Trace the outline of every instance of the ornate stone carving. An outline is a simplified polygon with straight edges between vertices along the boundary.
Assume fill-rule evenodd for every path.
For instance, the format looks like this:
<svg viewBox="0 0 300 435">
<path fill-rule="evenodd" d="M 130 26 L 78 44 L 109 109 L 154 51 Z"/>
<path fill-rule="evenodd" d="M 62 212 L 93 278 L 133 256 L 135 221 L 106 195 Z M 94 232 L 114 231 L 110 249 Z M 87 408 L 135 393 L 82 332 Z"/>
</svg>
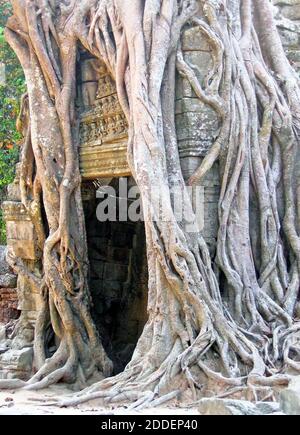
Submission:
<svg viewBox="0 0 300 435">
<path fill-rule="evenodd" d="M 130 171 L 127 163 L 127 137 L 128 125 L 117 96 L 116 86 L 113 80 L 108 73 L 107 69 L 103 65 L 96 68 L 99 74 L 98 87 L 95 100 L 92 109 L 86 111 L 81 115 L 80 138 L 81 147 L 80 150 L 80 164 L 82 173 L 84 179 L 95 179 L 110 176 L 123 176 L 130 175 Z"/>
</svg>

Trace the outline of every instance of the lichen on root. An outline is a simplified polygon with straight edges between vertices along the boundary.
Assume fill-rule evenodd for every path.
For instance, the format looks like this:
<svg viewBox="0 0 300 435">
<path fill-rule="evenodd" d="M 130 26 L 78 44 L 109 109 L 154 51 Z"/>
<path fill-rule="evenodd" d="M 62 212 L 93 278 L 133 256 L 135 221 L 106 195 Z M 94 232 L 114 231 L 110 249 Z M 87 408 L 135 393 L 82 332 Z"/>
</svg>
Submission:
<svg viewBox="0 0 300 435">
<path fill-rule="evenodd" d="M 248 391 L 261 395 L 270 395 L 270 388 L 288 384 L 291 372 L 300 370 L 299 274 L 300 256 L 299 219 L 296 158 L 299 144 L 300 100 L 299 79 L 285 56 L 268 0 L 236 0 L 229 3 L 219 0 L 163 0 L 159 2 L 136 0 L 87 0 L 51 3 L 46 0 L 15 1 L 13 18 L 8 23 L 6 36 L 19 57 L 27 77 L 30 120 L 28 125 L 34 160 L 38 197 L 42 198 L 50 231 L 43 241 L 43 275 L 41 286 L 45 302 L 44 316 L 48 316 L 61 345 L 49 362 L 39 354 L 40 369 L 24 388 L 38 389 L 59 381 L 75 382 L 79 376 L 83 385 L 97 369 L 106 374 L 112 369 L 90 317 L 85 232 L 80 193 L 80 178 L 77 153 L 78 131 L 75 112 L 76 56 L 79 43 L 95 57 L 104 62 L 116 82 L 119 99 L 129 124 L 128 162 L 143 199 L 149 270 L 149 318 L 130 363 L 123 373 L 95 384 L 60 405 L 67 406 L 98 398 L 111 402 L 130 401 L 138 408 L 174 399 L 187 387 L 195 399 L 214 390 L 226 394 Z M 180 164 L 175 124 L 175 82 L 176 72 L 188 80 L 197 97 L 217 113 L 222 123 L 219 135 L 201 166 L 189 180 L 190 185 L 198 185 L 217 160 L 220 167 L 219 229 L 216 258 L 212 258 L 200 231 L 189 232 L 187 222 L 177 222 L 171 199 L 171 187 L 186 189 Z M 197 78 L 196 67 L 185 60 L 181 50 L 181 36 L 186 26 L 197 28 L 210 45 L 214 66 L 203 86 Z M 152 186 L 164 188 L 164 209 L 156 196 L 149 196 Z M 184 208 L 197 225 L 189 195 L 184 195 Z M 24 189 L 24 206 L 29 203 Z M 43 345 L 34 347 L 40 353 Z M 282 201 L 276 194 L 282 191 Z M 44 335 L 37 331 L 40 341 Z"/>
</svg>

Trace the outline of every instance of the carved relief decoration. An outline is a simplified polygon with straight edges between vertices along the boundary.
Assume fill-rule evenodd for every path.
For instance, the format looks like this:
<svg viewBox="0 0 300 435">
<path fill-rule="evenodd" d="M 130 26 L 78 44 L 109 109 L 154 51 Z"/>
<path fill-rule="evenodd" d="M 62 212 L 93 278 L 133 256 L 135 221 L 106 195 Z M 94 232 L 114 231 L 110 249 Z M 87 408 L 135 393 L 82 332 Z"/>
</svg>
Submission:
<svg viewBox="0 0 300 435">
<path fill-rule="evenodd" d="M 127 162 L 127 139 L 128 125 L 117 96 L 116 85 L 106 69 L 103 66 L 97 70 L 101 72 L 98 81 L 98 88 L 95 101 L 93 107 L 81 115 L 80 138 L 81 147 L 80 152 L 80 161 L 82 174 L 84 179 L 95 179 L 110 176 L 123 176 L 130 175 L 130 171 Z"/>
</svg>

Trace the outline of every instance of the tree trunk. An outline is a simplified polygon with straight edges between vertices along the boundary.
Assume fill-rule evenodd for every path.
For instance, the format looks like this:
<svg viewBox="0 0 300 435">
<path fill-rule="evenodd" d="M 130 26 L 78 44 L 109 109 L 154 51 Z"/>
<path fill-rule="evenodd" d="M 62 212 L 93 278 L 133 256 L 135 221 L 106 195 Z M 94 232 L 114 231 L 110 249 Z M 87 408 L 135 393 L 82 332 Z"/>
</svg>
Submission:
<svg viewBox="0 0 300 435">
<path fill-rule="evenodd" d="M 74 109 L 76 52 L 79 42 L 93 55 L 105 62 L 117 85 L 119 98 L 129 123 L 128 161 L 142 196 L 147 240 L 149 279 L 149 318 L 131 361 L 124 373 L 103 381 L 84 391 L 72 404 L 101 396 L 114 401 L 137 400 L 137 406 L 152 402 L 157 395 L 163 396 L 159 403 L 174 397 L 188 385 L 195 399 L 211 390 L 233 388 L 233 392 L 266 389 L 289 382 L 289 369 L 300 370 L 299 323 L 295 319 L 299 313 L 299 282 L 300 250 L 297 181 L 295 177 L 295 158 L 299 141 L 299 80 L 286 59 L 273 18 L 269 0 L 244 0 L 229 2 L 206 0 L 148 0 L 84 0 L 67 5 L 58 1 L 56 10 L 48 0 L 22 1 L 14 2 L 15 15 L 8 24 L 7 38 L 17 53 L 25 71 L 28 87 L 30 121 L 29 126 L 35 169 L 35 180 L 39 183 L 49 231 L 42 240 L 44 277 L 41 285 L 45 300 L 45 317 L 50 312 L 51 324 L 62 345 L 52 359 L 44 363 L 26 388 L 38 388 L 60 380 L 73 382 L 79 377 L 86 381 L 96 368 L 107 374 L 112 367 L 98 339 L 89 311 L 89 295 L 87 281 L 87 251 L 80 193 L 80 177 L 78 163 L 78 127 Z M 212 258 L 200 232 L 188 193 L 184 194 L 183 209 L 189 211 L 189 222 L 177 222 L 172 200 L 172 188 L 187 191 L 180 164 L 175 124 L 175 71 L 187 78 L 199 100 L 215 110 L 222 122 L 220 134 L 200 167 L 190 180 L 190 185 L 198 185 L 217 160 L 220 164 L 221 192 L 219 202 L 219 228 L 216 260 Z M 185 26 L 197 27 L 211 47 L 214 65 L 203 89 L 197 78 L 195 67 L 186 62 L 181 50 L 181 34 Z M 279 187 L 284 191 L 284 211 L 280 210 L 276 192 Z M 253 230 L 259 242 L 259 253 L 257 257 L 253 239 Z M 256 222 L 252 225 L 253 204 L 257 204 Z M 159 196 L 154 188 L 163 193 L 163 208 Z M 225 283 L 219 279 L 221 272 L 225 277 Z M 190 231 L 192 219 L 194 231 Z"/>
</svg>

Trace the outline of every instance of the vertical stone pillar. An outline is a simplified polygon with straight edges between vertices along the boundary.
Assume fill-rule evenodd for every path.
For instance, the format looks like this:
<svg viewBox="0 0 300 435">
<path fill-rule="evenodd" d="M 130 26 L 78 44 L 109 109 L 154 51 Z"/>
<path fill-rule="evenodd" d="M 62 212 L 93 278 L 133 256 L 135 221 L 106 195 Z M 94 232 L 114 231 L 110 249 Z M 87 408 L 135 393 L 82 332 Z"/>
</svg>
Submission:
<svg viewBox="0 0 300 435">
<path fill-rule="evenodd" d="M 186 181 L 195 173 L 218 136 L 220 128 L 220 120 L 214 110 L 210 107 L 202 103 L 196 95 L 187 79 L 178 76 L 176 88 L 176 118 L 177 134 L 181 163 L 184 177 Z M 213 255 L 216 245 L 218 222 L 218 205 L 220 186 L 219 171 L 219 167 L 217 162 L 201 183 L 201 185 L 204 189 L 204 227 L 202 233 Z M 183 35 L 182 43 L 182 47 L 184 58 L 193 68 L 202 87 L 205 88 L 205 80 L 213 65 L 213 60 L 211 54 L 211 50 L 205 39 L 197 27 L 193 27 L 186 30 Z"/>
</svg>

